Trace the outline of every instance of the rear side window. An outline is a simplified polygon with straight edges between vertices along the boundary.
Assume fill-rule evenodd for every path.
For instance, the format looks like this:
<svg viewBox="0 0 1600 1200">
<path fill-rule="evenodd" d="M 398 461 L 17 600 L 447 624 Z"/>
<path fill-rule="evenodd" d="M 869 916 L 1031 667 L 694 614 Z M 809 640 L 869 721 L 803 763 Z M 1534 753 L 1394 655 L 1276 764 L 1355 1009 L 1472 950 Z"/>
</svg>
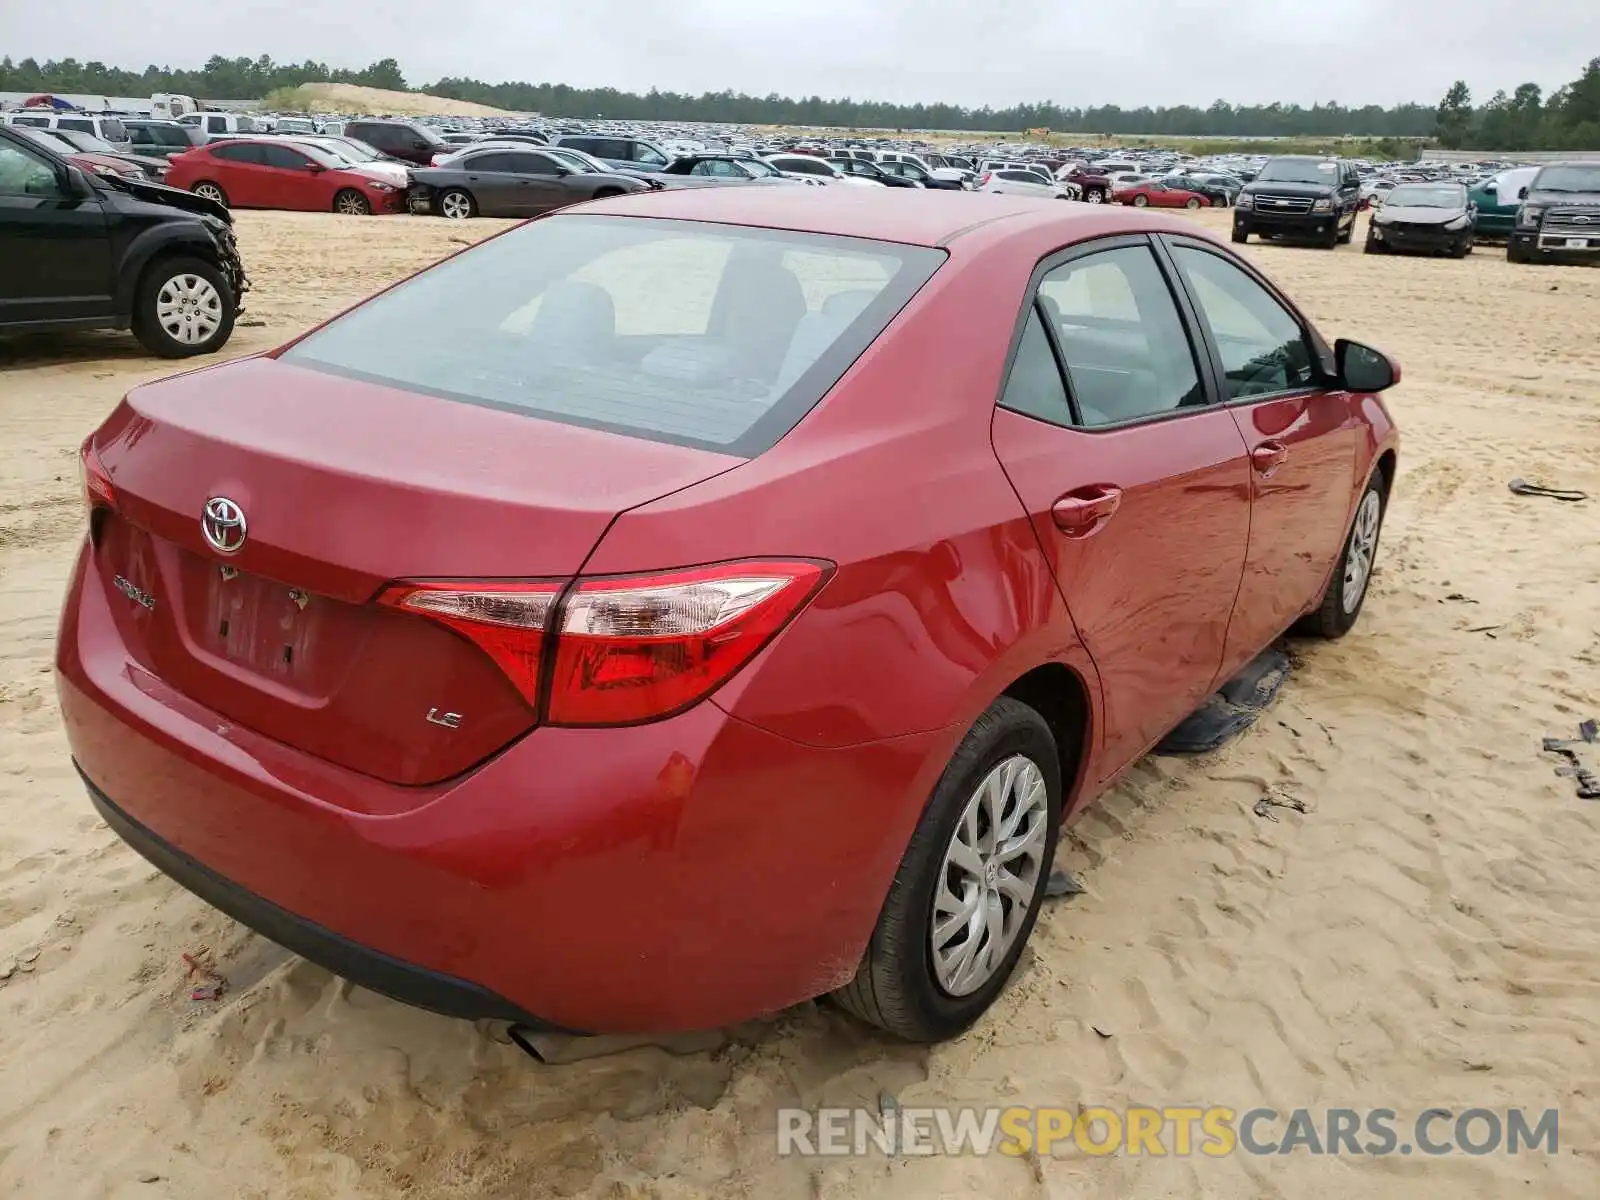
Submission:
<svg viewBox="0 0 1600 1200">
<path fill-rule="evenodd" d="M 1177 409 L 1205 403 L 1193 353 L 1169 288 L 1149 247 L 1130 246 L 1102 251 L 1071 261 L 1047 274 L 1039 288 L 1039 304 L 1051 320 L 1083 422 L 1090 426 L 1110 425 L 1169 413 Z"/>
<path fill-rule="evenodd" d="M 87 119 L 69 118 L 58 118 L 57 127 L 77 132 L 93 134 L 95 131 L 93 122 Z"/>
<path fill-rule="evenodd" d="M 1030 312 L 1001 402 L 1002 407 L 1058 425 L 1071 425 L 1073 421 L 1063 380 L 1037 308 L 1033 307 Z"/>
<path fill-rule="evenodd" d="M 262 165 L 265 161 L 262 149 L 259 145 L 243 143 L 225 143 L 213 145 L 210 150 L 211 157 L 229 162 L 245 164 Z"/>
<path fill-rule="evenodd" d="M 282 361 L 460 401 L 656 440 L 752 457 L 773 445 L 812 407 L 944 261 L 943 251 L 866 240 L 667 220 L 573 215 L 538 221 L 456 256 L 337 319 L 285 352 Z"/>
</svg>

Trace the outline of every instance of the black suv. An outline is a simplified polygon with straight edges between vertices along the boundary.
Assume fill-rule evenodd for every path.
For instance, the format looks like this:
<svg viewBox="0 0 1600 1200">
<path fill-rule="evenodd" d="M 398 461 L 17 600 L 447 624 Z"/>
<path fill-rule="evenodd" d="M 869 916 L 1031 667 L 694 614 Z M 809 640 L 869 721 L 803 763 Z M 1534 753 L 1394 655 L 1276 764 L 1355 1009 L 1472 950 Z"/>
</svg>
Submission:
<svg viewBox="0 0 1600 1200">
<path fill-rule="evenodd" d="M 1345 160 L 1306 156 L 1282 156 L 1269 159 L 1256 177 L 1237 194 L 1231 241 L 1244 244 L 1250 235 L 1303 237 L 1331 248 L 1352 238 L 1360 199 L 1360 178 L 1354 165 Z"/>
<path fill-rule="evenodd" d="M 0 294 L 0 330 L 130 328 L 150 352 L 165 357 L 186 357 L 218 350 L 229 340 L 247 284 L 226 208 L 189 193 L 125 177 L 93 174 L 0 126 Z"/>
<path fill-rule="evenodd" d="M 424 167 L 431 166 L 434 155 L 455 149 L 432 128 L 409 120 L 369 119 L 347 121 L 343 128 L 343 136 L 359 140 L 374 148 L 382 154 L 401 161 Z"/>
<path fill-rule="evenodd" d="M 1557 255 L 1585 256 L 1589 261 L 1600 261 L 1600 161 L 1545 165 L 1520 194 L 1521 204 L 1507 245 L 1507 261 L 1519 263 L 1545 260 Z"/>
</svg>

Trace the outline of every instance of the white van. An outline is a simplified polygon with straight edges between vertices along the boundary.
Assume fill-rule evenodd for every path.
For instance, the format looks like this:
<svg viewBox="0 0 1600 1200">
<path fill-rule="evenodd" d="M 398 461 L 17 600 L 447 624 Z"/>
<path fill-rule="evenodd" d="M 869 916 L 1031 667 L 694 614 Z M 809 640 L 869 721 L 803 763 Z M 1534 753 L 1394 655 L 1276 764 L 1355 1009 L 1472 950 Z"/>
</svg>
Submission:
<svg viewBox="0 0 1600 1200">
<path fill-rule="evenodd" d="M 180 124 L 198 129 L 202 135 L 202 143 L 218 135 L 245 135 L 262 132 L 256 122 L 248 115 L 226 112 L 207 111 L 186 114 L 179 118 Z"/>
<path fill-rule="evenodd" d="M 158 93 L 151 96 L 152 116 L 157 119 L 176 120 L 184 115 L 197 112 L 200 106 L 193 97 L 179 94 L 162 94 Z"/>
<path fill-rule="evenodd" d="M 127 129 L 119 118 L 84 112 L 60 112 L 38 108 L 3 114 L 4 123 L 46 129 L 64 129 L 93 135 L 110 144 L 120 153 L 132 153 L 133 149 Z"/>
</svg>

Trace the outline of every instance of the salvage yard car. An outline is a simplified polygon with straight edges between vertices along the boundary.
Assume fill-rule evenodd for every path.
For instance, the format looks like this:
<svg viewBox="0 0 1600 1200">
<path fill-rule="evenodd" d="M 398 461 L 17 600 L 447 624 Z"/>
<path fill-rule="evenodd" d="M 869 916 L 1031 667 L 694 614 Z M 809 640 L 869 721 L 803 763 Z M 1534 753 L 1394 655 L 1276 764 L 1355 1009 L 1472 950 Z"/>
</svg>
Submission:
<svg viewBox="0 0 1600 1200">
<path fill-rule="evenodd" d="M 533 148 L 513 149 L 504 146 L 460 155 L 441 166 L 414 170 L 408 197 L 409 208 L 416 215 L 437 214 L 454 220 L 476 217 L 531 217 L 586 200 L 651 190 L 660 186 L 631 175 L 577 170 L 544 151 Z"/>
<path fill-rule="evenodd" d="M 396 181 L 387 168 L 357 164 L 310 144 L 269 137 L 217 139 L 168 160 L 167 183 L 229 207 L 336 212 L 350 216 L 400 212 L 405 208 L 406 184 Z"/>
<path fill-rule="evenodd" d="M 1243 187 L 1235 201 L 1232 242 L 1246 243 L 1251 232 L 1264 237 L 1284 236 L 1310 239 L 1328 248 L 1351 241 L 1361 200 L 1361 179 L 1354 164 L 1346 160 L 1293 155 L 1270 158 L 1253 181 Z"/>
<path fill-rule="evenodd" d="M 1507 247 L 1507 261 L 1521 263 L 1553 259 L 1557 257 L 1580 257 L 1589 261 L 1600 261 L 1600 162 L 1545 165 L 1519 193 L 1521 204 Z"/>
<path fill-rule="evenodd" d="M 1142 211 L 990 195 L 770 187 L 668 191 L 613 198 L 530 222 L 446 259 L 275 351 L 134 389 L 82 446 L 88 522 L 56 640 L 58 693 L 72 756 L 103 819 L 159 868 L 241 922 L 359 984 L 448 1014 L 579 1031 L 659 1032 L 719 1026 L 829 993 L 850 1011 L 908 1040 L 946 1039 L 975 1022 L 1007 983 L 1039 914 L 1061 824 L 1290 626 L 1338 638 L 1363 611 L 1395 470 L 1398 436 L 1379 395 L 1399 374 L 1379 351 L 1326 341 L 1254 266 L 1185 220 Z"/>
<path fill-rule="evenodd" d="M 1400 184 L 1389 192 L 1381 207 L 1375 210 L 1369 223 L 1364 251 L 1369 254 L 1392 253 L 1447 253 L 1460 259 L 1471 253 L 1474 244 L 1476 211 L 1463 184 L 1449 182 Z"/>
<path fill-rule="evenodd" d="M 0 128 L 0 303 L 0 330 L 130 329 L 151 354 L 176 358 L 214 352 L 227 343 L 248 286 L 226 209 L 194 196 L 132 177 L 86 171 L 17 130 Z"/>
</svg>

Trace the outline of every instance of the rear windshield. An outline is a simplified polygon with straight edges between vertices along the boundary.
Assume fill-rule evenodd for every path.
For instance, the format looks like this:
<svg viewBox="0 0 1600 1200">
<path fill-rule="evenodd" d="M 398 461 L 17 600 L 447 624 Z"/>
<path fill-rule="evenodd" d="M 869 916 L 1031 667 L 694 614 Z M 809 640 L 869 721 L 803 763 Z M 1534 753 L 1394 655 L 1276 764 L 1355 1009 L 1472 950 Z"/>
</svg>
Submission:
<svg viewBox="0 0 1600 1200">
<path fill-rule="evenodd" d="M 639 437 L 751 457 L 769 448 L 807 413 L 945 260 L 940 250 L 847 238 L 669 220 L 573 215 L 536 221 L 442 263 L 324 327 L 283 353 L 284 362 L 451 399 Z"/>
</svg>

